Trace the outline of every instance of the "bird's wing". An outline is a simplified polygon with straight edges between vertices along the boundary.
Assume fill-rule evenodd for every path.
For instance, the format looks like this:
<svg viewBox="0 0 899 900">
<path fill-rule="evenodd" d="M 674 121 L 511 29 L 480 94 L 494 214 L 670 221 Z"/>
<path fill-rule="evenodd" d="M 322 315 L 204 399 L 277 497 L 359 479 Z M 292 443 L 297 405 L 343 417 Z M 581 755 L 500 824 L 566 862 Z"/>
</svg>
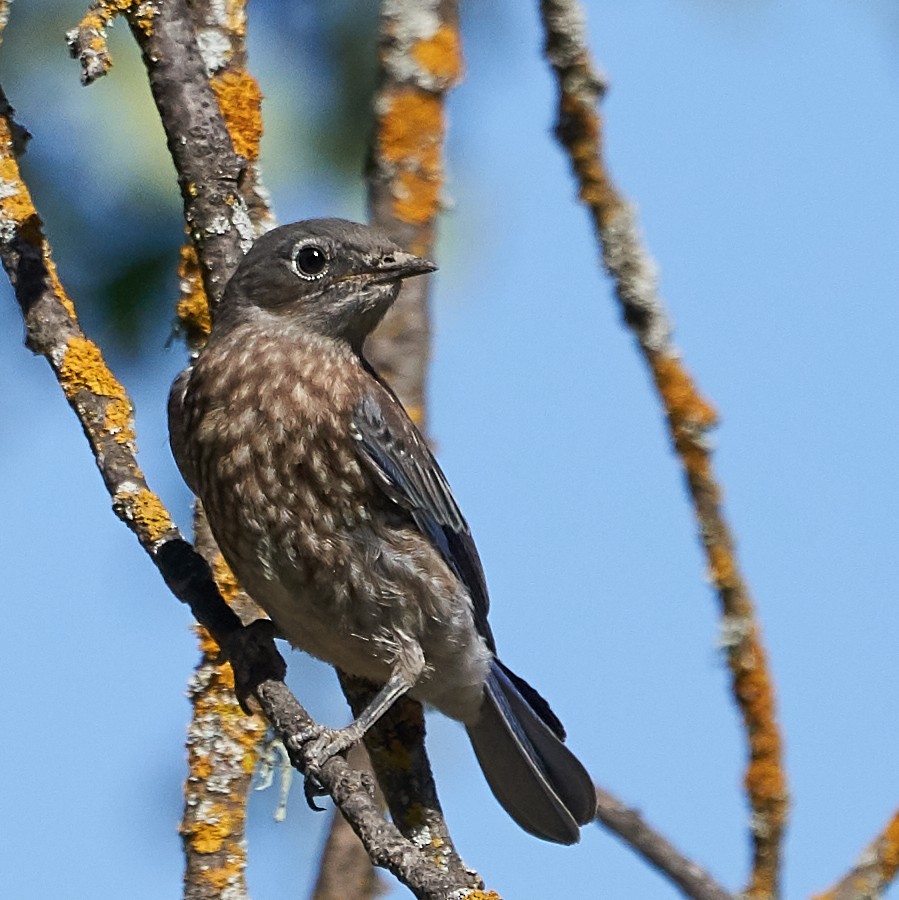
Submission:
<svg viewBox="0 0 899 900">
<path fill-rule="evenodd" d="M 168 402 L 168 417 L 170 444 L 173 455 L 184 480 L 195 494 L 199 491 L 193 465 L 193 455 L 190 451 L 185 428 L 185 420 L 186 412 L 184 406 L 185 396 L 192 371 L 192 367 L 187 367 L 182 371 L 174 382 L 170 391 Z"/>
<path fill-rule="evenodd" d="M 365 393 L 355 407 L 352 430 L 361 452 L 360 457 L 387 497 L 408 512 L 416 526 L 432 543 L 463 583 L 471 596 L 476 627 L 491 649 L 496 649 L 487 618 L 489 602 L 483 569 L 469 528 L 454 498 L 444 475 L 425 442 L 399 402 L 385 384 L 378 379 L 380 390 L 374 387 Z"/>
</svg>

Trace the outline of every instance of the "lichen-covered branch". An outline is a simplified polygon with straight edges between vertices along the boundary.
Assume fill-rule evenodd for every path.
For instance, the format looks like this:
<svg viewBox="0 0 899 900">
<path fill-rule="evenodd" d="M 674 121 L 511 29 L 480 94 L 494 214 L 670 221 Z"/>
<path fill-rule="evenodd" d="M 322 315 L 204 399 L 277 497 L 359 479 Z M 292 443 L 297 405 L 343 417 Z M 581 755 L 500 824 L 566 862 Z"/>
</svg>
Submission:
<svg viewBox="0 0 899 900">
<path fill-rule="evenodd" d="M 863 852 L 856 864 L 839 882 L 825 892 L 814 896 L 811 900 L 879 900 L 899 871 L 899 811 L 889 821 L 881 832 Z"/>
<path fill-rule="evenodd" d="M 99 348 L 82 333 L 73 303 L 60 283 L 42 225 L 16 161 L 20 130 L 14 123 L 11 108 L 0 90 L 0 257 L 13 287 L 25 321 L 27 346 L 48 360 L 89 441 L 116 514 L 127 524 L 156 563 L 175 596 L 189 604 L 197 618 L 224 640 L 241 627 L 239 618 L 222 602 L 206 564 L 183 538 L 156 494 L 150 490 L 136 460 L 132 404 L 121 384 L 106 366 Z"/>
<path fill-rule="evenodd" d="M 185 853 L 184 900 L 216 900 L 225 894 L 235 900 L 249 897 L 245 876 L 247 857 L 245 830 L 248 794 L 267 729 L 261 717 L 245 715 L 236 698 L 232 668 L 221 659 L 221 650 L 204 629 L 199 629 L 201 655 L 188 691 L 192 714 L 187 736 L 188 774 L 185 784 L 185 805 L 180 829 Z M 241 186 L 256 235 L 275 224 L 258 170 L 259 144 L 262 132 L 261 94 L 256 82 L 246 69 L 246 0 L 192 0 L 189 9 L 194 21 L 200 53 L 235 150 L 247 161 Z M 191 351 L 196 351 L 205 341 L 211 325 L 210 310 L 193 244 L 188 240 L 182 249 L 179 270 L 178 320 Z M 210 564 L 223 597 L 245 624 L 265 615 L 241 589 L 214 542 L 201 506 L 197 501 L 194 517 L 195 547 Z M 364 848 L 354 837 L 368 865 Z"/>
<path fill-rule="evenodd" d="M 732 535 L 723 513 L 720 490 L 713 469 L 706 434 L 716 421 L 715 411 L 699 393 L 671 341 L 672 326 L 657 291 L 654 265 L 643 247 L 633 208 L 617 191 L 602 161 L 601 120 L 596 107 L 605 87 L 593 67 L 585 41 L 583 12 L 576 0 L 540 0 L 545 34 L 545 52 L 557 78 L 559 103 L 556 135 L 569 157 L 579 188 L 579 195 L 592 217 L 605 266 L 612 277 L 625 321 L 634 332 L 664 406 L 674 446 L 683 466 L 711 576 L 721 604 L 724 643 L 735 697 L 748 735 L 749 755 L 745 784 L 752 812 L 753 870 L 745 895 L 755 900 L 778 897 L 782 839 L 787 815 L 788 797 L 782 758 L 782 742 L 775 716 L 774 692 L 752 600 L 738 564 Z"/>
<path fill-rule="evenodd" d="M 657 869 L 665 874 L 686 896 L 695 900 L 734 900 L 733 896 L 715 881 L 713 877 L 700 866 L 687 858 L 663 836 L 646 823 L 638 811 L 628 807 L 608 792 L 597 786 L 597 819 Z"/>
<path fill-rule="evenodd" d="M 444 178 L 442 157 L 445 129 L 444 97 L 460 78 L 462 63 L 456 0 L 398 0 L 382 3 L 378 41 L 379 77 L 373 104 L 375 123 L 367 167 L 370 219 L 387 231 L 395 241 L 417 255 L 432 256 Z M 399 299 L 367 345 L 367 355 L 397 393 L 418 426 L 424 429 L 425 375 L 430 356 L 430 329 L 428 311 L 428 279 L 410 279 L 403 287 Z"/>
</svg>

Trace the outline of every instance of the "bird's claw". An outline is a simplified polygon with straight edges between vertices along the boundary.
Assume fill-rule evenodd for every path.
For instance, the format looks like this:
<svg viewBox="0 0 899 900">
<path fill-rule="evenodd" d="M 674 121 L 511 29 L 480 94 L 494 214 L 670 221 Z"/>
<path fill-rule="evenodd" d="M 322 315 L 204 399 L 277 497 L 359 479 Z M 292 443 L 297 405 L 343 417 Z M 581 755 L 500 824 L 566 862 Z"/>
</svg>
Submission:
<svg viewBox="0 0 899 900">
<path fill-rule="evenodd" d="M 305 770 L 304 792 L 308 806 L 313 810 L 322 811 L 315 803 L 315 798 L 326 795 L 328 791 L 324 788 L 321 778 L 322 768 L 332 757 L 343 753 L 360 740 L 359 732 L 352 726 L 341 729 L 334 729 L 319 725 L 313 725 L 289 737 L 286 742 L 289 751 L 297 753 L 303 758 Z"/>
<path fill-rule="evenodd" d="M 307 805 L 311 810 L 319 812 L 325 811 L 325 808 L 320 806 L 315 802 L 317 798 L 328 794 L 328 792 L 314 774 L 307 772 L 303 784 L 304 795 Z"/>
</svg>

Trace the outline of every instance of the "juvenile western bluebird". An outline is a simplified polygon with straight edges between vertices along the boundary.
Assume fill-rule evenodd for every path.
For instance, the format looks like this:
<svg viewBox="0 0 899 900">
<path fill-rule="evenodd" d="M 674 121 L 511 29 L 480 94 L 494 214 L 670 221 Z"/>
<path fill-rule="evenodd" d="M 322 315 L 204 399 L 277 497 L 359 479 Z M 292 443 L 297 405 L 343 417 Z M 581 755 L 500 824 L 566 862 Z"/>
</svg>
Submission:
<svg viewBox="0 0 899 900">
<path fill-rule="evenodd" d="M 543 839 L 570 845 L 595 814 L 595 790 L 587 771 L 564 744 L 565 731 L 543 697 L 500 662 L 487 617 L 489 601 L 482 566 L 468 526 L 433 455 L 394 394 L 362 356 L 362 343 L 396 298 L 403 279 L 435 270 L 435 265 L 403 250 L 377 229 L 337 219 L 321 219 L 276 228 L 258 239 L 228 282 L 207 345 L 173 384 L 169 402 L 170 444 L 183 477 L 202 502 L 217 544 L 243 586 L 293 646 L 384 687 L 350 727 L 318 733 L 320 760 L 353 744 L 405 692 L 464 723 L 491 791 L 520 827 Z"/>
</svg>

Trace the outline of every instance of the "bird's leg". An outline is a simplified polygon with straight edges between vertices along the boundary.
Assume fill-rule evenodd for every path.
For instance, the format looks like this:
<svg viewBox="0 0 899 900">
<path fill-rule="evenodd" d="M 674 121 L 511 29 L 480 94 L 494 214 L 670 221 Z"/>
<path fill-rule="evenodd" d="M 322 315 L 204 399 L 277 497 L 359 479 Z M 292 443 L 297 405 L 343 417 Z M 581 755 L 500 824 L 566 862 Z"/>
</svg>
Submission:
<svg viewBox="0 0 899 900">
<path fill-rule="evenodd" d="M 414 652 L 405 654 L 396 662 L 388 680 L 365 708 L 350 725 L 340 729 L 333 729 L 318 725 L 302 731 L 288 739 L 288 749 L 302 753 L 306 763 L 308 775 L 314 779 L 325 763 L 333 756 L 346 750 L 358 742 L 365 734 L 387 711 L 397 699 L 409 691 L 417 682 L 425 666 L 425 660 L 420 648 L 416 647 Z M 309 787 L 307 783 L 307 800 L 309 795 Z"/>
</svg>

